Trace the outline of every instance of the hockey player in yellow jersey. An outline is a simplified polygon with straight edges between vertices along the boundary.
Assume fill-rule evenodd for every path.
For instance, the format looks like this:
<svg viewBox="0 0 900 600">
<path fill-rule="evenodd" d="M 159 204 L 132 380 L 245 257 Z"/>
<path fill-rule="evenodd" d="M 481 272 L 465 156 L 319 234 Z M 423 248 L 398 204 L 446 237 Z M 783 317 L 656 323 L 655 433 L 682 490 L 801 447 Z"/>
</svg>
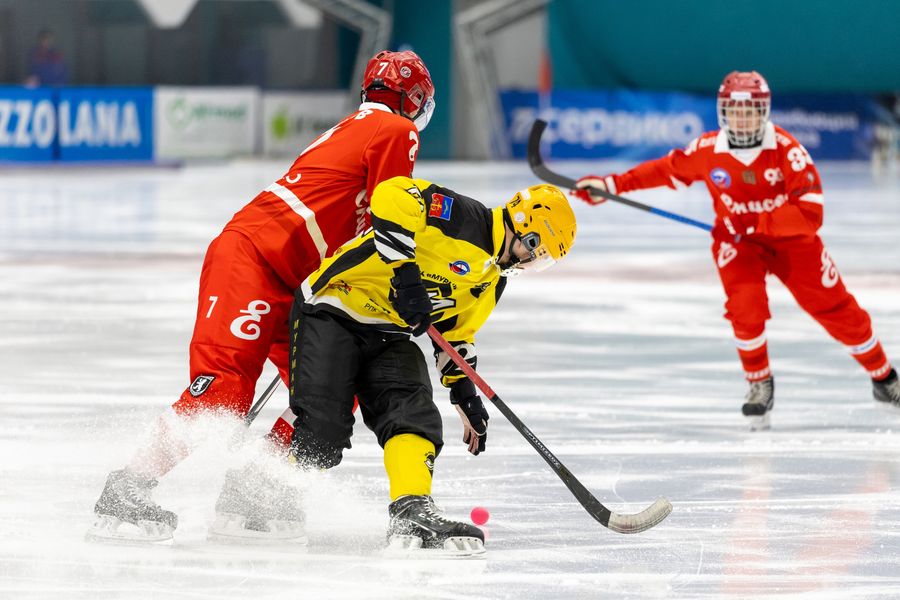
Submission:
<svg viewBox="0 0 900 600">
<path fill-rule="evenodd" d="M 510 275 L 524 271 L 540 271 L 555 263 L 570 251 L 576 234 L 575 216 L 564 194 L 554 186 L 536 185 L 519 192 L 506 204 L 489 210 L 479 202 L 424 180 L 397 176 L 378 185 L 371 200 L 372 230 L 343 246 L 304 281 L 297 292 L 292 313 L 290 405 L 296 417 L 291 456 L 302 467 L 329 468 L 341 462 L 343 450 L 350 447 L 355 395 L 364 421 L 384 450 L 384 463 L 390 485 L 389 549 L 462 554 L 483 554 L 483 534 L 477 527 L 443 518 L 430 497 L 434 461 L 443 446 L 441 417 L 434 400 L 424 356 L 410 335 L 422 335 L 432 323 L 474 368 L 476 364 L 475 335 L 496 305 Z M 463 423 L 463 441 L 476 456 L 486 448 L 488 415 L 474 385 L 443 352 L 436 348 L 435 357 L 442 381 Z"/>
</svg>

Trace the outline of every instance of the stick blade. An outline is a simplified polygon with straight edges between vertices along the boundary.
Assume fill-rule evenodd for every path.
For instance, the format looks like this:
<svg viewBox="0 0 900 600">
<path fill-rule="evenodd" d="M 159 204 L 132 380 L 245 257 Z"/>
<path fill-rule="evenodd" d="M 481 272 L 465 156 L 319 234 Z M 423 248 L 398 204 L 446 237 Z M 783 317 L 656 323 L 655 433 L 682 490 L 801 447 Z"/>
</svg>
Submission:
<svg viewBox="0 0 900 600">
<path fill-rule="evenodd" d="M 541 119 L 536 119 L 532 126 L 527 145 L 527 158 L 530 166 L 533 170 L 537 167 L 541 166 L 543 162 L 540 152 L 540 142 L 543 132 L 547 126 L 547 122 Z"/>
<path fill-rule="evenodd" d="M 547 122 L 540 119 L 536 119 L 532 126 L 527 145 L 527 159 L 530 167 L 535 176 L 546 182 L 563 188 L 572 189 L 576 187 L 576 182 L 575 180 L 550 170 L 544 163 L 540 150 L 540 144 L 542 135 L 547 126 Z"/>
<path fill-rule="evenodd" d="M 611 530 L 624 534 L 640 533 L 649 529 L 660 523 L 672 512 L 673 508 L 670 502 L 666 499 L 661 497 L 656 500 L 652 505 L 640 512 L 635 514 L 621 514 L 613 512 L 611 513 L 607 527 Z"/>
</svg>

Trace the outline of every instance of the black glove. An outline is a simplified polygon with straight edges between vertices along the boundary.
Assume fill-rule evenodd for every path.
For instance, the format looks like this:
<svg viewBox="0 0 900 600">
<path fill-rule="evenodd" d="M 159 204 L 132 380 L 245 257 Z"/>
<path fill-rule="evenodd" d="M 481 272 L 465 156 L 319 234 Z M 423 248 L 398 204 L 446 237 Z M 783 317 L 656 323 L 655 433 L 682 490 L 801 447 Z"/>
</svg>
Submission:
<svg viewBox="0 0 900 600">
<path fill-rule="evenodd" d="M 469 427 L 465 427 L 463 441 L 469 445 L 469 452 L 475 455 L 485 451 L 489 416 L 480 397 L 475 392 L 474 384 L 467 378 L 458 381 L 451 386 L 450 393 L 451 402 L 468 422 Z"/>
<path fill-rule="evenodd" d="M 395 309 L 399 315 L 410 327 L 414 336 L 418 336 L 426 332 L 431 323 L 431 314 L 432 305 L 427 291 L 422 282 L 418 266 L 414 263 L 405 263 L 394 270 L 394 276 L 391 280 L 392 292 L 390 299 Z"/>
</svg>

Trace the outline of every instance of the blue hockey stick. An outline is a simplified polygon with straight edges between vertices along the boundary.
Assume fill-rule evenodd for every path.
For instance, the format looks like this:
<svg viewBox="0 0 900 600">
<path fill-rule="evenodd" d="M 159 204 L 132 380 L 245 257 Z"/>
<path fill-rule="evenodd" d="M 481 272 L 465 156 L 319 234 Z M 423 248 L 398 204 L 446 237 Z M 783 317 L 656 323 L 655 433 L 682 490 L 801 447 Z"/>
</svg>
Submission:
<svg viewBox="0 0 900 600">
<path fill-rule="evenodd" d="M 530 133 L 527 148 L 527 158 L 532 171 L 540 179 L 557 186 L 576 190 L 576 181 L 549 169 L 544 163 L 540 153 L 540 140 L 543 132 L 547 126 L 547 122 L 536 118 Z M 598 196 L 669 219 L 680 222 L 708 231 L 713 230 L 711 225 L 674 213 L 657 208 L 616 195 L 604 190 L 588 187 L 587 189 L 591 195 Z"/>
</svg>

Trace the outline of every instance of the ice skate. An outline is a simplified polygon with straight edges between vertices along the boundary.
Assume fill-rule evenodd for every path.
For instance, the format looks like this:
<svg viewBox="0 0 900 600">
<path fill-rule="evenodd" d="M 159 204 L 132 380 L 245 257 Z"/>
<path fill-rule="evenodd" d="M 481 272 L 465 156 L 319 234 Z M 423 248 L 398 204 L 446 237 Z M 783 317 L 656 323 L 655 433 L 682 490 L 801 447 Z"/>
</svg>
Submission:
<svg viewBox="0 0 900 600">
<path fill-rule="evenodd" d="M 484 536 L 481 530 L 470 524 L 450 520 L 443 517 L 430 496 L 405 495 L 399 498 L 389 506 L 390 522 L 388 533 L 388 546 L 384 554 L 392 557 L 415 558 L 465 558 L 483 556 L 485 552 L 484 543 Z"/>
<path fill-rule="evenodd" d="M 880 402 L 893 404 L 900 407 L 900 379 L 896 370 L 892 368 L 888 377 L 880 381 L 873 380 L 873 395 L 875 399 Z"/>
<path fill-rule="evenodd" d="M 750 388 L 745 398 L 745 402 L 742 407 L 742 412 L 744 416 L 748 417 L 751 431 L 766 430 L 770 428 L 770 414 L 774 405 L 774 378 L 770 377 L 764 380 L 753 382 L 750 384 Z"/>
<path fill-rule="evenodd" d="M 214 541 L 234 543 L 288 542 L 305 546 L 307 542 L 305 531 L 305 515 L 301 506 L 299 490 L 268 475 L 256 465 L 249 465 L 241 469 L 232 469 L 227 471 L 224 484 L 216 504 L 216 517 L 209 529 L 208 538 Z"/>
<path fill-rule="evenodd" d="M 151 493 L 157 484 L 156 480 L 122 469 L 110 473 L 103 491 L 95 506 L 96 521 L 85 537 L 91 541 L 108 541 L 157 543 L 171 540 L 178 521 L 177 516 L 173 513 L 163 509 L 152 501 Z"/>
</svg>

